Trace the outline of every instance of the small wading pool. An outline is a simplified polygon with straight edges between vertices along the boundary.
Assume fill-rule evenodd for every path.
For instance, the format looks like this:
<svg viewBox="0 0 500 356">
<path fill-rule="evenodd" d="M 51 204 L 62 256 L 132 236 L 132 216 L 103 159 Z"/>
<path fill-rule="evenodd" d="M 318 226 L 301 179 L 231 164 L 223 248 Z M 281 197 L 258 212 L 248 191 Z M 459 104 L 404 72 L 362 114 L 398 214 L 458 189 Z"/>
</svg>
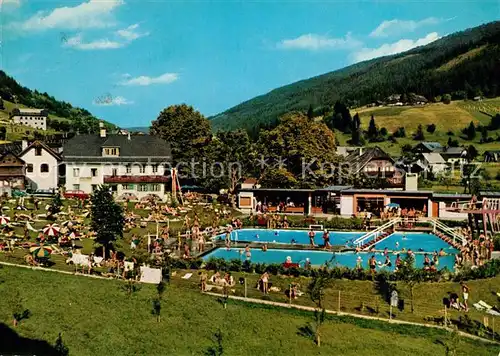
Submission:
<svg viewBox="0 0 500 356">
<path fill-rule="evenodd" d="M 290 244 L 294 239 L 296 244 L 310 244 L 310 242 L 308 234 L 309 230 L 288 230 L 254 229 L 242 229 L 240 230 L 236 230 L 231 233 L 231 240 L 234 241 L 278 243 Z M 329 231 L 330 241 L 331 245 L 344 245 L 348 242 L 361 236 L 367 232 L 345 232 Z M 318 245 L 323 244 L 323 233 L 320 231 L 315 231 L 315 243 Z M 225 239 L 225 235 L 220 235 L 220 239 Z"/>
<path fill-rule="evenodd" d="M 358 253 L 352 252 L 334 253 L 326 251 L 298 250 L 270 249 L 264 252 L 260 249 L 251 249 L 251 254 L 250 261 L 253 263 L 284 263 L 288 257 L 291 257 L 293 263 L 298 263 L 303 268 L 306 258 L 309 258 L 312 265 L 322 265 L 328 261 L 332 267 L 336 266 L 340 266 L 352 268 L 356 267 L 356 262 L 359 255 L 362 259 L 362 265 L 364 269 L 368 268 L 368 260 L 374 254 L 378 262 L 385 263 L 385 258 L 382 253 L 372 253 L 366 252 Z M 211 258 L 221 258 L 228 260 L 238 259 L 242 261 L 246 261 L 245 251 L 241 248 L 232 248 L 228 250 L 225 248 L 219 248 L 202 257 L 205 261 Z M 438 270 L 446 267 L 452 272 L 454 264 L 454 255 L 447 255 L 439 258 Z M 424 254 L 417 253 L 415 257 L 415 266 L 418 268 L 423 268 Z M 392 263 L 392 267 L 377 267 L 377 270 L 388 270 L 393 271 L 395 266 L 396 255 L 391 253 L 389 256 Z M 399 257 L 404 258 L 408 255 L 402 252 Z"/>
</svg>

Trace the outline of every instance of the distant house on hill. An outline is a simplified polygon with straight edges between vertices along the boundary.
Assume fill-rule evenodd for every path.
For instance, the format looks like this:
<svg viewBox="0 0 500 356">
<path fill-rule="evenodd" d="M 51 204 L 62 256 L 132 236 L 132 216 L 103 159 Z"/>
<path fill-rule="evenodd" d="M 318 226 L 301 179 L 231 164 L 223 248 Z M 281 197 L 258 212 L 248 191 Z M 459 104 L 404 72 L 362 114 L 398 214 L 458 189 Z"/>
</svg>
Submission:
<svg viewBox="0 0 500 356">
<path fill-rule="evenodd" d="M 395 186 L 403 184 L 403 178 L 396 175 L 395 161 L 392 157 L 380 148 L 376 146 L 371 148 L 366 148 L 361 152 L 353 152 L 346 157 L 345 160 L 349 167 L 350 174 L 355 175 L 363 175 L 367 178 L 379 178 L 386 179 L 389 184 Z"/>
<path fill-rule="evenodd" d="M 484 156 L 484 162 L 500 162 L 500 150 L 488 150 L 490 151 L 485 151 Z"/>
<path fill-rule="evenodd" d="M 466 163 L 467 157 L 467 149 L 463 147 L 447 147 L 441 152 L 441 156 L 445 159 L 445 161 L 450 164 L 453 163 L 457 163 L 461 164 Z"/>
<path fill-rule="evenodd" d="M 415 146 L 412 150 L 415 153 L 441 153 L 443 150 L 443 146 L 438 142 L 427 142 L 423 141 L 425 142 L 421 142 Z"/>
<path fill-rule="evenodd" d="M 45 130 L 47 129 L 47 123 L 48 111 L 45 109 L 18 108 L 17 108 L 12 110 L 11 117 L 14 123 L 31 127 L 36 129 Z"/>
<path fill-rule="evenodd" d="M 341 156 L 346 157 L 350 154 L 354 152 L 358 152 L 360 154 L 362 153 L 363 149 L 362 147 L 346 146 L 337 146 L 336 149 L 336 153 Z"/>
<path fill-rule="evenodd" d="M 446 161 L 444 159 L 439 153 L 421 153 L 418 159 L 417 164 L 422 167 L 424 171 L 436 173 L 443 172 L 447 167 Z"/>
</svg>

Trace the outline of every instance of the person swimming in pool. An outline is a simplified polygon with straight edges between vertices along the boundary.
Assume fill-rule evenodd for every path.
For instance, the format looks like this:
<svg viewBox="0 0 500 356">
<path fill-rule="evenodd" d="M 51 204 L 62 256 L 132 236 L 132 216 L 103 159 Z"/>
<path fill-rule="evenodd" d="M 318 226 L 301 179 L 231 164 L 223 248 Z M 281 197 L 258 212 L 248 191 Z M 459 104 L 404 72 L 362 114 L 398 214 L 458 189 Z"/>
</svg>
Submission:
<svg viewBox="0 0 500 356">
<path fill-rule="evenodd" d="M 401 267 L 403 262 L 402 259 L 401 259 L 399 254 L 397 254 L 395 263 L 396 267 L 396 271 L 397 270 Z"/>
<path fill-rule="evenodd" d="M 268 247 L 266 242 L 262 247 L 262 251 L 265 252 L 268 250 Z"/>
<path fill-rule="evenodd" d="M 388 247 L 384 248 L 383 254 L 384 256 L 388 256 L 389 252 L 388 253 L 388 248 L 386 248 Z"/>
<path fill-rule="evenodd" d="M 396 248 L 397 250 L 399 247 L 399 243 L 397 240 L 395 244 Z"/>
<path fill-rule="evenodd" d="M 402 240 L 406 240 L 407 239 L 406 232 L 403 232 Z"/>
<path fill-rule="evenodd" d="M 296 240 L 292 238 L 291 240 L 291 244 L 293 245 L 296 244 Z"/>
</svg>

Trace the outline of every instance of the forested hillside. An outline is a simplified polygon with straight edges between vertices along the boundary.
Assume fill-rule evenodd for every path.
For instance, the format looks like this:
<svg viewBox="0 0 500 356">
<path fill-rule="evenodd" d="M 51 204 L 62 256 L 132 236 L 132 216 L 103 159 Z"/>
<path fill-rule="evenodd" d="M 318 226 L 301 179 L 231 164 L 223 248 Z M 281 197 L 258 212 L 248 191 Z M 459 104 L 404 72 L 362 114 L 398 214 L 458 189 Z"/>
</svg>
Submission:
<svg viewBox="0 0 500 356">
<path fill-rule="evenodd" d="M 57 131 L 67 131 L 72 130 L 82 132 L 97 132 L 98 128 L 99 120 L 88 111 L 82 108 L 74 107 L 70 104 L 66 102 L 58 100 L 46 93 L 41 93 L 36 90 L 31 90 L 19 84 L 16 80 L 9 76 L 3 71 L 0 70 L 0 97 L 4 100 L 24 106 L 34 108 L 44 108 L 49 110 L 49 117 L 48 126 Z M 115 128 L 115 124 L 105 123 L 110 128 Z"/>
<path fill-rule="evenodd" d="M 216 130 L 225 129 L 243 128 L 254 132 L 263 127 L 273 126 L 280 115 L 293 110 L 307 110 L 310 105 L 316 114 L 331 112 L 334 105 L 339 100 L 353 107 L 369 104 L 378 100 L 383 100 L 392 94 L 417 93 L 432 101 L 438 96 L 450 94 L 452 99 L 463 99 L 481 95 L 488 97 L 494 97 L 500 94 L 500 22 L 497 21 L 450 35 L 425 46 L 417 48 L 401 54 L 379 58 L 350 66 L 346 68 L 282 87 L 238 105 L 212 118 L 212 125 Z"/>
</svg>

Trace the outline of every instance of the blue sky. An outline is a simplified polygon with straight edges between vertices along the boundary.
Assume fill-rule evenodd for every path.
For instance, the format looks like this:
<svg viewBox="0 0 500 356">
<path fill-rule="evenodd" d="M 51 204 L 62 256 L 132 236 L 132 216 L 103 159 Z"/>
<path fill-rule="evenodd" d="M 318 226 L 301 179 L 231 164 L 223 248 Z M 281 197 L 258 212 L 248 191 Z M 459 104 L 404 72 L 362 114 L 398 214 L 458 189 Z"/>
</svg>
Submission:
<svg viewBox="0 0 500 356">
<path fill-rule="evenodd" d="M 499 1 L 289 1 L 237 1 L 91 0 L 0 0 L 2 28 L 1 68 L 23 85 L 52 95 L 59 99 L 87 109 L 96 116 L 124 127 L 148 125 L 164 107 L 179 103 L 190 104 L 207 116 L 214 115 L 239 103 L 283 85 L 334 70 L 359 61 L 406 50 L 459 30 L 500 19 Z"/>
</svg>

